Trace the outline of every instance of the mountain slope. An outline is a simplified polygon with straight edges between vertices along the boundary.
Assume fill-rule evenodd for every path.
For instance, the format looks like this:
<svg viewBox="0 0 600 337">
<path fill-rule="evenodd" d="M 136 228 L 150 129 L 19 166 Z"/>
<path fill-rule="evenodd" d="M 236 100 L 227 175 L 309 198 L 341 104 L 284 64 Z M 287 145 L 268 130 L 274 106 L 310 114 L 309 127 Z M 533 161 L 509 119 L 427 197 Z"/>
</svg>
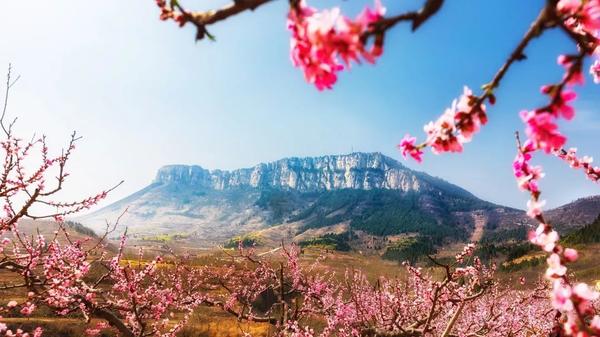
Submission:
<svg viewBox="0 0 600 337">
<path fill-rule="evenodd" d="M 210 246 L 222 243 L 235 235 L 281 225 L 292 237 L 312 230 L 332 227 L 350 229 L 378 236 L 406 234 L 428 237 L 438 244 L 445 240 L 468 240 L 475 229 L 476 220 L 483 224 L 486 230 L 494 231 L 521 226 L 527 223 L 522 211 L 500 206 L 481 200 L 462 188 L 421 172 L 410 170 L 398 162 L 379 153 L 354 153 L 346 155 L 336 155 L 306 158 L 288 158 L 233 171 L 207 170 L 197 166 L 172 165 L 161 168 L 152 184 L 130 196 L 78 220 L 97 231 L 103 228 L 106 219 L 114 220 L 128 207 L 127 212 L 121 222 L 139 240 L 176 237 L 198 246 Z"/>
<path fill-rule="evenodd" d="M 600 242 L 600 214 L 594 221 L 589 224 L 578 229 L 568 234 L 564 239 L 564 243 L 569 244 L 581 244 L 596 243 Z"/>
<path fill-rule="evenodd" d="M 561 231 L 568 232 L 593 222 L 597 218 L 600 213 L 600 195 L 597 195 L 578 199 L 572 202 L 553 209 L 546 212 L 546 216 L 553 225 L 557 227 Z"/>
</svg>

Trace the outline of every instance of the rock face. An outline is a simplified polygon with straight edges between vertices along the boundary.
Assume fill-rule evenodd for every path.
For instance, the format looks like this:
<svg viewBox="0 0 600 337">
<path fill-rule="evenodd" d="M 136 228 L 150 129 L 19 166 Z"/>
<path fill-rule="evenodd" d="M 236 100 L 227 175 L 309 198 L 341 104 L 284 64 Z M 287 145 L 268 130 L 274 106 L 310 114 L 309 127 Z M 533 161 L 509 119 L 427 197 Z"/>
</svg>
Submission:
<svg viewBox="0 0 600 337">
<path fill-rule="evenodd" d="M 474 218 L 493 220 L 493 229 L 510 227 L 524 215 L 522 211 L 499 206 L 479 199 L 464 189 L 424 173 L 411 170 L 394 160 L 379 153 L 354 153 L 350 154 L 305 158 L 289 158 L 232 171 L 208 170 L 198 166 L 173 165 L 162 167 L 150 185 L 126 198 L 77 220 L 97 231 L 103 230 L 106 220 L 114 220 L 127 210 L 120 223 L 128 228 L 128 233 L 140 239 L 149 240 L 158 236 L 174 236 L 187 239 L 190 245 L 206 247 L 220 244 L 235 235 L 281 225 L 287 228 L 294 228 L 296 234 L 312 229 L 333 226 L 348 226 L 375 235 L 392 235 L 406 233 L 423 234 L 442 242 L 447 237 L 467 240 L 475 228 Z"/>
<path fill-rule="evenodd" d="M 396 161 L 379 153 L 354 153 L 346 155 L 334 155 L 311 158 L 288 158 L 269 163 L 257 165 L 253 167 L 231 171 L 214 170 L 210 171 L 198 166 L 171 165 L 160 168 L 154 182 L 159 183 L 174 183 L 190 185 L 200 188 L 208 188 L 218 190 L 224 190 L 238 187 L 269 188 L 307 192 L 323 191 L 341 189 L 389 189 L 406 191 L 418 191 L 420 187 L 420 182 L 416 174 Z"/>
</svg>

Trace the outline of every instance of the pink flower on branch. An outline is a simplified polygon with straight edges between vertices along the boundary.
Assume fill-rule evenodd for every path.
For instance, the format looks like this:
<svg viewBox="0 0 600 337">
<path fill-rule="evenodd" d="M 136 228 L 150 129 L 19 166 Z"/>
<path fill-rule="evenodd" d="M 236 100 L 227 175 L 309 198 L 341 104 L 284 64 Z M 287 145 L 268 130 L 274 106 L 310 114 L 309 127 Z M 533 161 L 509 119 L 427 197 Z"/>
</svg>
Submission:
<svg viewBox="0 0 600 337">
<path fill-rule="evenodd" d="M 573 291 L 575 295 L 581 299 L 591 301 L 595 300 L 599 298 L 600 294 L 589 287 L 587 284 L 583 283 L 578 283 L 577 285 L 573 287 Z"/>
<path fill-rule="evenodd" d="M 546 271 L 546 277 L 550 279 L 559 278 L 565 275 L 567 270 L 567 268 L 562 264 L 561 259 L 559 255 L 555 253 L 552 253 L 548 259 L 547 258 L 548 267 Z"/>
<path fill-rule="evenodd" d="M 527 215 L 532 218 L 536 218 L 542 214 L 542 208 L 545 206 L 546 202 L 545 200 L 528 200 L 527 205 Z"/>
<path fill-rule="evenodd" d="M 567 163 L 568 163 L 571 168 L 576 169 L 580 169 L 585 173 L 587 178 L 594 182 L 600 181 L 600 167 L 592 165 L 593 158 L 587 156 L 581 157 L 582 158 L 577 157 L 577 148 L 571 148 L 567 150 L 562 149 L 554 151 L 553 154 Z"/>
<path fill-rule="evenodd" d="M 473 136 L 481 127 L 487 123 L 486 107 L 477 96 L 474 96 L 471 90 L 465 86 L 461 96 L 453 101 L 451 107 L 447 108 L 443 114 L 435 121 L 430 122 L 423 127 L 427 137 L 425 142 L 415 146 L 415 138 L 408 135 L 404 137 L 399 146 L 405 159 L 409 155 L 414 159 L 421 163 L 422 155 L 422 149 L 427 146 L 431 147 L 433 153 L 438 154 L 446 152 L 462 152 L 463 148 L 463 144 L 469 142 Z"/>
<path fill-rule="evenodd" d="M 452 152 L 462 152 L 463 144 L 470 141 L 475 133 L 479 130 L 481 126 L 487 123 L 486 107 L 483 103 L 479 103 L 478 99 L 468 87 L 464 87 L 463 94 L 457 99 L 452 102 L 452 104 L 437 121 L 431 122 L 424 127 L 427 137 L 426 145 L 431 146 L 433 153 Z"/>
<path fill-rule="evenodd" d="M 156 3 L 160 10 L 161 11 L 160 18 L 162 21 L 173 20 L 178 23 L 180 27 L 184 26 L 187 21 L 186 14 L 180 11 L 177 11 L 173 8 L 167 4 L 167 0 L 156 0 Z"/>
<path fill-rule="evenodd" d="M 559 12 L 566 13 L 570 15 L 574 14 L 575 13 L 580 9 L 582 4 L 580 0 L 559 0 L 557 4 L 557 8 Z"/>
<path fill-rule="evenodd" d="M 590 68 L 590 74 L 592 75 L 593 79 L 596 84 L 600 84 L 600 60 L 596 60 L 592 65 Z"/>
<path fill-rule="evenodd" d="M 569 336 L 594 336 L 600 333 L 590 322 L 591 316 L 596 313 L 592 302 L 598 300 L 598 294 L 585 284 L 579 284 L 573 288 L 567 275 L 567 263 L 572 263 L 578 259 L 578 254 L 575 249 L 562 247 L 559 243 L 559 234 L 546 223 L 542 211 L 543 202 L 539 198 L 541 193 L 536 185 L 539 177 L 534 177 L 532 168 L 529 163 L 533 152 L 544 149 L 539 144 L 529 139 L 522 146 L 517 134 L 517 141 L 519 145 L 519 150 L 513 166 L 516 178 L 520 186 L 531 194 L 531 198 L 528 202 L 528 216 L 537 219 L 540 223 L 537 229 L 529 233 L 529 241 L 537 245 L 550 254 L 547 260 L 546 278 L 553 280 L 552 306 L 563 314 L 567 319 L 555 327 Z M 552 151 L 558 156 L 570 163 L 572 167 L 579 168 L 585 165 L 589 168 L 590 158 L 581 161 L 575 156 L 576 149 L 566 151 L 561 149 Z M 555 117 L 545 110 L 544 115 Z"/>
<path fill-rule="evenodd" d="M 558 64 L 563 66 L 567 71 L 564 76 L 565 83 L 572 85 L 578 84 L 580 85 L 584 84 L 584 77 L 582 72 L 581 65 L 577 60 L 577 55 L 560 55 L 557 60 Z"/>
<path fill-rule="evenodd" d="M 513 172 L 520 189 L 528 191 L 535 195 L 539 194 L 538 180 L 544 177 L 541 166 L 531 166 L 529 162 L 532 158 L 532 152 L 535 151 L 535 147 L 531 141 L 527 140 L 518 153 L 513 163 Z"/>
<path fill-rule="evenodd" d="M 541 247 L 544 251 L 548 252 L 552 252 L 556 246 L 556 242 L 558 241 L 559 237 L 558 233 L 553 230 L 549 230 L 545 224 L 540 224 L 535 231 L 529 232 L 529 241 L 534 244 Z"/>
<path fill-rule="evenodd" d="M 553 288 L 551 296 L 552 300 L 553 307 L 559 310 L 564 311 L 569 311 L 573 310 L 573 302 L 571 301 L 572 291 L 570 286 L 566 285 L 561 280 L 557 280 L 553 282 Z"/>
<path fill-rule="evenodd" d="M 337 73 L 347 67 L 349 68 L 352 62 L 360 63 L 362 59 L 372 64 L 382 53 L 382 41 L 377 40 L 372 47 L 366 46 L 364 36 L 369 30 L 371 25 L 383 18 L 385 10 L 379 1 L 375 1 L 375 9 L 366 8 L 354 21 L 342 15 L 340 9 L 336 7 L 330 10 L 319 11 L 307 5 L 305 0 L 301 0 L 291 8 L 288 17 L 288 29 L 292 32 L 291 45 L 291 58 L 294 66 L 301 68 L 304 72 L 306 81 L 313 84 L 320 90 L 331 89 L 337 81 Z"/>
<path fill-rule="evenodd" d="M 543 149 L 547 154 L 554 150 L 559 149 L 565 144 L 566 138 L 558 131 L 558 127 L 555 121 L 555 117 L 551 113 L 540 111 L 521 111 L 521 117 L 526 125 L 526 133 L 536 148 Z"/>
<path fill-rule="evenodd" d="M 407 134 L 401 141 L 398 147 L 400 149 L 402 154 L 405 159 L 410 156 L 419 163 L 422 162 L 422 158 L 423 152 L 419 146 L 415 146 L 416 138 L 411 136 Z"/>
<path fill-rule="evenodd" d="M 571 120 L 575 116 L 575 111 L 573 107 L 569 104 L 571 101 L 575 100 L 577 96 L 575 92 L 571 90 L 565 90 L 564 86 L 558 85 L 546 85 L 541 88 L 542 93 L 549 95 L 552 101 L 550 105 L 544 108 L 539 110 L 538 112 L 546 112 L 550 113 L 557 118 L 561 117 L 567 120 Z M 565 85 L 568 84 L 568 79 L 572 78 L 566 76 L 564 80 Z"/>
<path fill-rule="evenodd" d="M 578 252 L 574 249 L 570 248 L 566 248 L 564 252 L 564 255 L 565 259 L 569 262 L 573 262 L 577 260 L 578 258 Z"/>
<path fill-rule="evenodd" d="M 600 0 L 560 0 L 557 4 L 557 11 L 565 16 L 565 25 L 575 33 L 583 36 L 588 35 L 594 37 L 598 37 L 600 28 Z"/>
</svg>

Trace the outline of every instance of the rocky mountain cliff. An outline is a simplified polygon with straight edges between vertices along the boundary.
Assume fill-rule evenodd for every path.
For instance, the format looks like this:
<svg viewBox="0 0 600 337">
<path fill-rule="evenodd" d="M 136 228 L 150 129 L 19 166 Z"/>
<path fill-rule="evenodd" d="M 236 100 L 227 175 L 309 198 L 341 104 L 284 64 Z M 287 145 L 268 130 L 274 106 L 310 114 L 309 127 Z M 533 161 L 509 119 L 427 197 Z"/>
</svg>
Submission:
<svg viewBox="0 0 600 337">
<path fill-rule="evenodd" d="M 301 192 L 310 192 L 346 189 L 358 189 L 362 190 L 383 189 L 399 190 L 404 192 L 411 191 L 418 191 L 422 188 L 431 188 L 431 178 L 408 169 L 396 161 L 379 153 L 353 153 L 348 155 L 334 155 L 310 158 L 288 158 L 269 163 L 264 163 L 248 168 L 231 171 L 215 170 L 210 171 L 199 166 L 171 165 L 163 167 L 158 171 L 155 182 L 161 184 L 180 184 L 202 188 L 221 190 L 244 187 L 264 189 L 272 189 L 293 190 Z"/>
<path fill-rule="evenodd" d="M 528 222 L 522 211 L 497 205 L 481 200 L 462 188 L 421 172 L 410 170 L 395 160 L 378 153 L 351 153 L 353 154 L 303 158 L 289 158 L 232 171 L 208 170 L 198 166 L 173 165 L 162 167 L 150 185 L 126 198 L 77 220 L 98 231 L 104 228 L 106 220 L 115 220 L 125 209 L 129 209 L 120 222 L 134 236 L 141 240 L 153 240 L 157 238 L 176 238 L 197 246 L 206 247 L 222 243 L 235 235 L 277 228 L 291 238 L 318 230 L 322 232 L 332 228 L 341 231 L 350 229 L 377 236 L 401 235 L 418 236 L 438 245 L 449 240 L 467 240 L 480 237 L 484 231 L 500 231 L 516 227 L 527 227 Z"/>
</svg>

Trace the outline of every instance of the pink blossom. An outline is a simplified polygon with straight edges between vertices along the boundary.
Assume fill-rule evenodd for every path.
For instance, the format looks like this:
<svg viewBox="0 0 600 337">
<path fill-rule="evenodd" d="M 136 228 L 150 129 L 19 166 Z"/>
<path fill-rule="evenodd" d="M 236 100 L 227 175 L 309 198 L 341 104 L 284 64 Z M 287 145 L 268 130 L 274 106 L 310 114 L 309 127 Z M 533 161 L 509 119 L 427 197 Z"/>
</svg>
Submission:
<svg viewBox="0 0 600 337">
<path fill-rule="evenodd" d="M 596 60 L 590 68 L 590 74 L 592 75 L 593 79 L 596 84 L 600 84 L 600 60 Z"/>
<path fill-rule="evenodd" d="M 573 304 L 571 300 L 572 291 L 570 287 L 566 285 L 560 280 L 553 281 L 552 300 L 553 307 L 559 310 L 566 311 L 573 310 Z"/>
<path fill-rule="evenodd" d="M 600 167 L 592 166 L 593 158 L 588 156 L 584 156 L 580 158 L 577 155 L 577 148 L 571 148 L 568 150 L 557 150 L 553 152 L 554 155 L 568 163 L 571 168 L 578 169 L 582 170 L 586 175 L 588 179 L 595 182 L 600 181 Z"/>
<path fill-rule="evenodd" d="M 530 242 L 541 247 L 544 251 L 549 252 L 553 251 L 559 238 L 557 231 L 552 230 L 546 233 L 548 227 L 544 224 L 540 224 L 535 231 L 529 232 L 529 238 Z"/>
<path fill-rule="evenodd" d="M 566 26 L 570 28 L 575 33 L 583 35 L 588 34 L 597 37 L 600 29 L 600 0 L 562 0 L 557 3 L 557 9 L 562 13 L 568 16 L 565 22 Z"/>
<path fill-rule="evenodd" d="M 518 184 L 519 188 L 530 192 L 533 194 L 539 193 L 538 181 L 544 176 L 541 166 L 532 166 L 529 162 L 532 158 L 532 152 L 536 150 L 535 145 L 528 139 L 521 148 L 513 162 L 513 172 Z"/>
<path fill-rule="evenodd" d="M 419 147 L 415 146 L 416 138 L 410 136 L 408 133 L 401 141 L 398 147 L 400 149 L 403 156 L 406 159 L 409 154 L 414 160 L 420 163 L 422 160 L 423 151 Z"/>
<path fill-rule="evenodd" d="M 566 138 L 558 132 L 558 128 L 555 122 L 555 117 L 551 114 L 546 112 L 528 111 L 521 111 L 521 119 L 527 124 L 526 133 L 528 136 L 537 147 L 548 153 L 555 149 L 561 148 L 566 141 Z"/>
<path fill-rule="evenodd" d="M 584 2 L 583 11 L 582 15 L 581 22 L 585 29 L 591 33 L 595 36 L 599 33 L 597 32 L 600 28 L 600 0 L 588 0 Z"/>
<path fill-rule="evenodd" d="M 577 260 L 578 258 L 578 254 L 577 250 L 570 248 L 566 248 L 564 252 L 564 256 L 567 261 L 569 262 L 573 262 Z"/>
<path fill-rule="evenodd" d="M 564 333 L 568 336 L 584 337 L 588 337 L 587 335 L 579 333 L 580 327 L 577 320 L 574 316 L 576 316 L 572 314 L 568 314 L 566 322 L 563 323 L 562 327 L 564 331 Z M 571 305 L 570 308 L 564 310 L 564 311 L 573 313 L 572 312 L 573 310 L 573 306 L 571 301 Z"/>
<path fill-rule="evenodd" d="M 380 20 L 386 12 L 386 8 L 382 4 L 380 0 L 374 0 L 374 10 L 367 6 L 363 10 L 358 16 L 356 21 L 365 27 Z"/>
<path fill-rule="evenodd" d="M 600 316 L 596 315 L 595 314 L 590 323 L 590 326 L 595 329 L 600 331 Z"/>
<path fill-rule="evenodd" d="M 546 272 L 546 277 L 551 278 L 561 277 L 565 275 L 567 270 L 567 269 L 562 263 L 559 255 L 553 252 L 547 260 L 548 266 L 548 268 Z"/>
<path fill-rule="evenodd" d="M 21 314 L 28 316 L 35 310 L 35 306 L 33 303 L 27 302 L 26 305 L 21 308 Z"/>
<path fill-rule="evenodd" d="M 16 307 L 18 305 L 17 301 L 12 300 L 8 302 L 7 307 L 10 308 Z"/>
<path fill-rule="evenodd" d="M 187 21 L 187 16 L 180 12 L 176 11 L 168 5 L 166 0 L 156 0 L 156 3 L 160 10 L 161 10 L 160 19 L 164 21 L 171 19 L 178 23 L 180 27 L 184 26 Z"/>
<path fill-rule="evenodd" d="M 572 14 L 578 11 L 581 6 L 582 5 L 581 0 L 559 0 L 557 4 L 557 9 L 561 12 L 569 14 Z"/>
<path fill-rule="evenodd" d="M 369 30 L 371 25 L 382 18 L 385 10 L 377 0 L 374 10 L 367 8 L 354 20 L 350 20 L 342 15 L 339 8 L 320 11 L 306 5 L 305 0 L 301 0 L 290 11 L 288 17 L 288 29 L 292 32 L 291 45 L 291 58 L 294 65 L 303 69 L 306 81 L 314 84 L 318 90 L 331 89 L 337 80 L 337 73 L 345 68 L 340 61 L 340 58 L 348 68 L 351 62 L 360 63 L 361 58 L 372 64 L 382 52 L 382 45 L 377 41 L 371 49 L 367 48 L 362 37 Z"/>
<path fill-rule="evenodd" d="M 550 108 L 556 117 L 562 117 L 570 121 L 575 115 L 575 111 L 573 107 L 568 103 L 576 99 L 577 96 L 575 92 L 570 90 L 563 90 L 560 94 L 558 99 L 555 100 Z"/>
<path fill-rule="evenodd" d="M 88 336 L 96 336 L 100 334 L 101 333 L 101 329 L 93 328 L 89 328 L 85 330 L 85 334 Z"/>
<path fill-rule="evenodd" d="M 587 284 L 583 283 L 578 283 L 573 289 L 574 294 L 578 296 L 580 299 L 587 300 L 597 300 L 600 295 L 599 293 L 591 289 Z"/>
<path fill-rule="evenodd" d="M 463 263 L 465 257 L 470 256 L 474 253 L 475 249 L 475 244 L 471 243 L 469 244 L 468 244 L 464 247 L 463 248 L 462 252 L 456 255 L 455 258 L 458 263 Z"/>
<path fill-rule="evenodd" d="M 567 84 L 572 85 L 578 84 L 580 85 L 584 84 L 584 77 L 580 67 L 574 69 L 575 64 L 573 62 L 573 56 L 561 55 L 558 58 L 558 64 L 562 65 L 567 70 L 565 74 L 565 79 Z M 567 80 L 566 76 L 570 76 Z"/>
<path fill-rule="evenodd" d="M 449 109 L 435 122 L 431 122 L 424 126 L 424 130 L 427 135 L 427 144 L 431 147 L 433 152 L 437 154 L 445 152 L 462 152 L 463 147 L 461 142 L 455 133 L 457 129 L 454 120 L 454 112 Z"/>
<path fill-rule="evenodd" d="M 535 218 L 542 214 L 542 209 L 546 203 L 545 199 L 541 201 L 535 200 L 528 200 L 527 205 L 527 215 L 532 218 Z"/>
<path fill-rule="evenodd" d="M 463 93 L 455 103 L 453 103 L 453 110 L 455 110 L 455 118 L 457 126 L 460 131 L 460 135 L 463 139 L 463 142 L 467 142 L 471 140 L 475 132 L 478 132 L 481 126 L 487 124 L 486 106 L 482 104 L 477 105 L 473 102 L 477 99 L 469 88 L 465 86 L 463 89 Z"/>
<path fill-rule="evenodd" d="M 424 130 L 427 135 L 426 144 L 431 147 L 433 152 L 437 154 L 445 152 L 461 152 L 463 148 L 463 144 L 469 142 L 482 125 L 487 123 L 486 107 L 483 103 L 479 103 L 478 99 L 466 85 L 461 96 L 453 101 L 451 107 L 447 108 L 444 112 L 435 122 L 431 122 L 424 126 Z"/>
</svg>

